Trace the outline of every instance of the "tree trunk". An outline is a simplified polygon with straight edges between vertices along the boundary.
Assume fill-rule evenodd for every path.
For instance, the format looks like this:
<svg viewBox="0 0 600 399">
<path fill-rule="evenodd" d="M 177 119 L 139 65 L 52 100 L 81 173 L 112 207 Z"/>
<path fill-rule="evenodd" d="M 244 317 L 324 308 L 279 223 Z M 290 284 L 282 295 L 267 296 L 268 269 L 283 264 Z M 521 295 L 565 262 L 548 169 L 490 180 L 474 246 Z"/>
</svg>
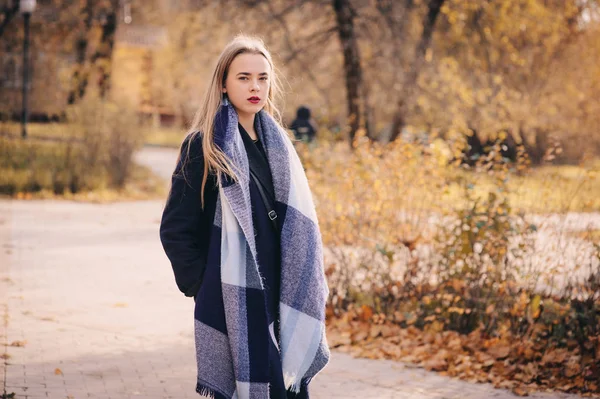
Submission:
<svg viewBox="0 0 600 399">
<path fill-rule="evenodd" d="M 359 52 L 354 23 L 355 13 L 349 0 L 333 0 L 333 7 L 335 12 L 340 42 L 343 51 L 348 115 L 350 129 L 349 134 L 350 145 L 352 146 L 353 141 L 361 123 L 360 100 L 360 96 L 362 80 L 362 72 Z"/>
<path fill-rule="evenodd" d="M 105 98 L 110 89 L 110 83 L 112 64 L 112 57 L 114 48 L 115 36 L 117 25 L 117 12 L 119 4 L 119 0 L 110 0 L 110 6 L 106 11 L 107 13 L 105 22 L 102 26 L 102 32 L 100 44 L 97 51 L 92 58 L 92 63 L 97 67 L 99 74 L 99 78 L 98 85 L 101 98 Z"/>
<path fill-rule="evenodd" d="M 533 165 L 539 165 L 543 163 L 544 157 L 549 146 L 548 134 L 540 128 L 534 128 L 534 144 L 530 143 L 526 148 L 529 154 L 531 161 Z"/>
<path fill-rule="evenodd" d="M 87 87 L 89 75 L 86 64 L 86 56 L 89 40 L 89 36 L 93 19 L 93 9 L 92 0 L 87 0 L 83 13 L 85 17 L 83 26 L 84 28 L 77 40 L 75 45 L 76 55 L 75 53 L 76 63 L 71 80 L 71 89 L 68 96 L 68 104 L 71 105 L 75 103 L 78 99 L 82 98 L 85 93 Z"/>
<path fill-rule="evenodd" d="M 422 23 L 423 29 L 420 39 L 417 44 L 413 61 L 404 81 L 404 89 L 398 101 L 392 123 L 392 131 L 390 141 L 394 141 L 400 134 L 406 122 L 406 118 L 408 111 L 414 100 L 413 100 L 416 90 L 417 80 L 424 61 L 426 52 L 430 46 L 432 36 L 435 24 L 445 0 L 429 0 L 427 5 L 428 9 L 425 15 Z"/>
<path fill-rule="evenodd" d="M 10 22 L 14 16 L 18 13 L 19 7 L 18 2 L 14 2 L 10 7 L 7 6 L 2 8 L 1 12 L 0 13 L 1 18 L 0 21 L 0 37 L 1 37 L 3 33 L 5 28 Z"/>
<path fill-rule="evenodd" d="M 87 0 L 84 10 L 85 19 L 83 26 L 83 30 L 76 44 L 76 64 L 72 79 L 72 88 L 68 97 L 68 103 L 72 105 L 85 95 L 89 82 L 91 70 L 94 69 L 98 72 L 98 79 L 97 83 L 99 90 L 99 94 L 103 98 L 107 95 L 110 89 L 111 66 L 117 25 L 117 14 L 119 6 L 119 0 L 110 0 L 109 5 L 104 8 L 99 10 L 95 8 L 94 0 Z M 94 16 L 102 12 L 106 13 L 102 24 L 100 41 L 95 52 L 88 61 L 87 54 Z"/>
</svg>

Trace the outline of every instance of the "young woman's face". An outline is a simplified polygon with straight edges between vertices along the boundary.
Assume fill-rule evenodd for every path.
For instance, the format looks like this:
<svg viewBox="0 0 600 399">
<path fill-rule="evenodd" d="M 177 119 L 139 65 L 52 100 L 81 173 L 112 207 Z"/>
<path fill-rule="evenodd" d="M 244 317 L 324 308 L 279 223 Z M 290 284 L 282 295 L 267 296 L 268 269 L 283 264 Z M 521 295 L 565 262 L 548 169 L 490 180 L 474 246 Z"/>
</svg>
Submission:
<svg viewBox="0 0 600 399">
<path fill-rule="evenodd" d="M 259 54 L 251 54 L 247 53 L 238 55 L 231 63 L 223 92 L 227 94 L 229 100 L 233 105 L 239 114 L 247 116 L 251 114 L 255 114 L 261 110 L 266 103 L 270 85 L 270 76 L 271 72 L 269 64 L 265 57 Z"/>
</svg>

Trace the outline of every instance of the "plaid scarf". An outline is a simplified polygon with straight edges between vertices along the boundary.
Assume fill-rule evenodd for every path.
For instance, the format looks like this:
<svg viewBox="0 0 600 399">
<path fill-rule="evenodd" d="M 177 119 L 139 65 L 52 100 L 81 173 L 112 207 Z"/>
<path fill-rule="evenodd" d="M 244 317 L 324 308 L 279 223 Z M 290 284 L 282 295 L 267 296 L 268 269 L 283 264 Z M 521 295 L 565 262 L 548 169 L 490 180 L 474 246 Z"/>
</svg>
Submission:
<svg viewBox="0 0 600 399">
<path fill-rule="evenodd" d="M 274 323 L 267 325 L 264 288 L 258 268 L 256 246 L 250 198 L 248 157 L 238 127 L 237 113 L 231 104 L 225 103 L 216 115 L 214 142 L 226 155 L 236 170 L 238 182 L 223 176 L 219 182 L 219 193 L 209 251 L 208 268 L 212 263 L 220 266 L 220 284 L 205 284 L 203 298 L 212 297 L 216 299 L 210 303 L 197 303 L 195 314 L 195 333 L 198 369 L 197 392 L 208 396 L 245 399 L 269 397 L 267 350 L 272 341 L 280 352 L 285 386 L 289 391 L 299 392 L 301 383 L 306 383 L 326 366 L 330 356 L 325 335 L 325 306 L 328 290 L 323 269 L 322 243 L 315 208 L 303 167 L 287 134 L 267 112 L 261 111 L 256 115 L 258 128 L 257 133 L 264 146 L 272 172 L 281 248 L 281 280 L 279 304 L 279 346 L 275 336 Z"/>
</svg>

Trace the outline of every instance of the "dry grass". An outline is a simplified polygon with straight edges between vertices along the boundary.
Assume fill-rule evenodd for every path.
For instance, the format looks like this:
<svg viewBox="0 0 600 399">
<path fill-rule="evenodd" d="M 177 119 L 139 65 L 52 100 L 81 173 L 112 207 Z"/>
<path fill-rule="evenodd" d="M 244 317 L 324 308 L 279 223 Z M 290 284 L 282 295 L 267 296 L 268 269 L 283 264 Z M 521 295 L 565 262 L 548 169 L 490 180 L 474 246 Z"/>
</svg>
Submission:
<svg viewBox="0 0 600 399">
<path fill-rule="evenodd" d="M 182 129 L 170 128 L 149 128 L 145 130 L 145 144 L 166 147 L 175 148 L 179 148 L 182 142 L 186 135 L 186 131 Z"/>
<path fill-rule="evenodd" d="M 438 158 L 434 151 L 423 154 L 419 148 L 410 144 L 398 144 L 388 150 L 375 149 L 367 151 L 359 149 L 352 155 L 346 143 L 327 143 L 311 149 L 302 144 L 296 145 L 307 168 L 313 189 L 328 201 L 336 202 L 337 192 L 352 197 L 358 184 L 374 186 L 380 198 L 371 200 L 367 205 L 377 202 L 382 206 L 393 206 L 397 210 L 403 210 L 445 212 L 450 209 L 459 209 L 469 205 L 465 200 L 464 189 L 466 182 L 470 182 L 474 196 L 483 199 L 492 191 L 498 189 L 497 177 L 483 172 L 466 171 L 455 166 L 446 164 L 444 159 Z M 581 165 L 547 165 L 518 172 L 515 167 L 508 165 L 506 175 L 506 189 L 512 210 L 531 213 L 580 212 L 600 212 L 600 159 Z M 343 209 L 347 212 L 352 208 L 346 205 Z M 366 207 L 359 206 L 363 211 Z"/>
<path fill-rule="evenodd" d="M 48 140 L 62 140 L 74 138 L 76 139 L 81 137 L 81 130 L 75 124 L 59 123 L 28 123 L 28 136 L 33 139 Z M 186 133 L 185 129 L 169 128 L 153 128 L 139 127 L 140 130 L 144 137 L 144 144 L 174 148 L 178 148 L 185 137 Z M 0 122 L 0 136 L 20 137 L 21 133 L 21 127 L 20 123 L 14 122 Z"/>
</svg>

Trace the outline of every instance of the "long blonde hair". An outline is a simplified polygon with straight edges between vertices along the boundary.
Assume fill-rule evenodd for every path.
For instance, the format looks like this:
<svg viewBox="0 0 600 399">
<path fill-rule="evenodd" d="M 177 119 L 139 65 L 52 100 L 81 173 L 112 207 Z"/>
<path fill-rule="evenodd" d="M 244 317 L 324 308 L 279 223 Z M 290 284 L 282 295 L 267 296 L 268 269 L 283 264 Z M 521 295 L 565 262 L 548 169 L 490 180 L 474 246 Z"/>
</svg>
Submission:
<svg viewBox="0 0 600 399">
<path fill-rule="evenodd" d="M 201 189 L 201 203 L 204 208 L 204 191 L 209 173 L 213 172 L 219 178 L 222 173 L 237 181 L 236 174 L 228 158 L 214 143 L 214 123 L 217 112 L 221 106 L 224 93 L 222 91 L 231 64 L 238 55 L 247 53 L 263 55 L 271 67 L 270 80 L 270 87 L 264 109 L 281 125 L 281 114 L 276 105 L 275 99 L 280 95 L 280 83 L 272 59 L 271 55 L 260 38 L 243 35 L 238 35 L 228 43 L 219 57 L 213 73 L 211 81 L 206 90 L 200 107 L 194 117 L 188 133 L 189 137 L 186 162 L 190 158 L 190 143 L 195 139 L 197 135 L 201 135 L 204 160 L 204 171 Z"/>
</svg>

